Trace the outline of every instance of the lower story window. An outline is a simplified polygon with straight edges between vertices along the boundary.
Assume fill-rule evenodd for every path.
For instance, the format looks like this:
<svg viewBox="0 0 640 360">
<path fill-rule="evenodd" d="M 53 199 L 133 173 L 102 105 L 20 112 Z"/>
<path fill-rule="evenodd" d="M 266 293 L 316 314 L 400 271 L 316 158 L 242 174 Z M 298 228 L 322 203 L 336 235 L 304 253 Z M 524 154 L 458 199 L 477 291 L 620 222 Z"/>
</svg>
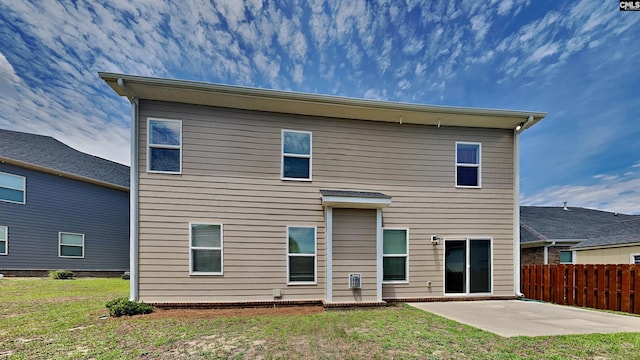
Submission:
<svg viewBox="0 0 640 360">
<path fill-rule="evenodd" d="M 316 254 L 317 250 L 316 231 L 316 227 L 307 227 L 287 226 L 288 266 L 288 283 L 293 284 L 316 284 Z"/>
<path fill-rule="evenodd" d="M 572 251 L 560 251 L 559 254 L 559 260 L 561 264 L 572 264 L 573 262 L 573 255 Z"/>
<path fill-rule="evenodd" d="M 59 232 L 59 257 L 84 258 L 84 245 L 85 235 L 76 233 Z"/>
<path fill-rule="evenodd" d="M 462 293 L 491 293 L 491 262 L 492 252 L 490 239 L 467 239 L 465 240 L 445 240 L 445 293 L 449 294 Z"/>
<path fill-rule="evenodd" d="M 8 253 L 8 228 L 5 226 L 0 226 L 0 255 L 7 255 Z"/>
<path fill-rule="evenodd" d="M 633 254 L 631 257 L 631 263 L 634 264 L 640 264 L 640 254 Z"/>
<path fill-rule="evenodd" d="M 385 228 L 383 231 L 383 282 L 389 283 L 398 282 L 404 282 L 408 281 L 408 229 L 397 229 Z"/>
<path fill-rule="evenodd" d="M 212 224 L 190 223 L 190 273 L 202 275 L 223 275 L 223 237 L 222 224 Z"/>
</svg>

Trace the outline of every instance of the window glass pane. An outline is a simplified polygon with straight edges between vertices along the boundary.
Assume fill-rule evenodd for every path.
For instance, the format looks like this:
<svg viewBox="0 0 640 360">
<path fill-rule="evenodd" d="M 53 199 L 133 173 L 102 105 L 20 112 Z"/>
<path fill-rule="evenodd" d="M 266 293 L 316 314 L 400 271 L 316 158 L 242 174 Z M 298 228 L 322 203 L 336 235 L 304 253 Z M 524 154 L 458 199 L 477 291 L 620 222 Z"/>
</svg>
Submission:
<svg viewBox="0 0 640 360">
<path fill-rule="evenodd" d="M 20 202 L 20 203 L 24 202 L 24 192 L 20 190 L 16 190 L 4 188 L 0 187 L 0 199 L 8 201 L 16 202 Z"/>
<path fill-rule="evenodd" d="M 479 145 L 475 144 L 457 144 L 457 164 L 479 164 L 479 159 L 478 155 L 479 151 Z"/>
<path fill-rule="evenodd" d="M 24 178 L 20 176 L 15 176 L 3 173 L 0 173 L 0 187 L 4 187 L 13 189 L 24 190 Z"/>
<path fill-rule="evenodd" d="M 560 263 L 572 263 L 572 252 L 570 251 L 560 251 L 559 256 L 560 254 Z"/>
<path fill-rule="evenodd" d="M 288 243 L 289 253 L 296 254 L 315 254 L 315 228 L 299 227 L 289 227 L 289 236 Z"/>
<path fill-rule="evenodd" d="M 480 292 L 484 293 L 486 292 L 490 292 L 490 240 L 470 240 L 470 251 L 469 268 L 470 288 L 469 292 L 473 293 Z"/>
<path fill-rule="evenodd" d="M 221 272 L 221 250 L 209 250 L 194 249 L 192 252 L 192 263 L 194 272 Z"/>
<path fill-rule="evenodd" d="M 197 247 L 221 247 L 221 236 L 220 225 L 196 224 L 192 224 L 192 246 Z"/>
<path fill-rule="evenodd" d="M 6 240 L 6 232 L 7 228 L 5 227 L 1 227 L 0 225 L 0 241 L 5 240 Z"/>
<path fill-rule="evenodd" d="M 406 230 L 391 230 L 383 229 L 383 250 L 384 254 L 407 254 L 406 241 Z"/>
<path fill-rule="evenodd" d="M 179 122 L 169 121 L 149 120 L 149 138 L 150 144 L 163 145 L 180 145 L 180 139 L 181 123 Z"/>
<path fill-rule="evenodd" d="M 284 132 L 283 139 L 283 149 L 284 153 L 289 154 L 306 155 L 310 155 L 311 145 L 311 134 L 307 133 L 289 132 Z"/>
<path fill-rule="evenodd" d="M 383 281 L 406 281 L 406 257 L 383 257 Z"/>
<path fill-rule="evenodd" d="M 635 257 L 634 255 L 634 263 L 636 264 L 640 264 L 640 255 L 636 255 Z"/>
<path fill-rule="evenodd" d="M 83 255 L 83 248 L 78 246 L 69 246 L 61 245 L 60 250 L 60 254 L 61 256 L 65 256 L 82 257 Z"/>
<path fill-rule="evenodd" d="M 457 186 L 478 186 L 478 173 L 479 169 L 476 167 L 469 167 L 457 166 Z"/>
<path fill-rule="evenodd" d="M 283 176 L 286 178 L 297 178 L 306 179 L 310 178 L 310 159 L 306 158 L 297 158 L 289 157 L 285 156 L 283 160 Z"/>
<path fill-rule="evenodd" d="M 149 148 L 150 154 L 150 170 L 156 171 L 179 172 L 180 170 L 180 149 L 150 148 Z"/>
<path fill-rule="evenodd" d="M 7 245 L 6 241 L 0 241 L 0 254 L 5 254 L 6 252 L 6 243 Z"/>
<path fill-rule="evenodd" d="M 466 261 L 466 257 L 465 253 L 466 247 L 466 241 L 445 241 L 445 293 L 465 293 L 466 284 L 465 273 Z"/>
<path fill-rule="evenodd" d="M 72 234 L 67 234 L 63 233 L 61 234 L 60 235 L 60 243 L 64 245 L 77 245 L 82 246 L 83 244 L 83 237 L 82 235 Z"/>
<path fill-rule="evenodd" d="M 315 263 L 315 256 L 289 256 L 289 281 L 292 282 L 305 281 L 311 282 L 315 281 L 314 269 Z"/>
</svg>

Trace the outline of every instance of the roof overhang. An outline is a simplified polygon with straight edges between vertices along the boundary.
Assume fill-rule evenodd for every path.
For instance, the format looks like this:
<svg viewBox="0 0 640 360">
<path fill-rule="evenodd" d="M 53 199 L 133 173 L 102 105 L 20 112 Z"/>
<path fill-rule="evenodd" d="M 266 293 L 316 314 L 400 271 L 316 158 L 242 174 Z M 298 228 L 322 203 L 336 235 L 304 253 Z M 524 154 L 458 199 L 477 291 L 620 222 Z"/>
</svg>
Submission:
<svg viewBox="0 0 640 360">
<path fill-rule="evenodd" d="M 0 162 L 16 166 L 49 174 L 76 180 L 85 182 L 101 186 L 118 190 L 129 192 L 129 188 L 124 186 L 119 185 L 103 181 L 59 170 L 14 159 L 0 156 Z"/>
<path fill-rule="evenodd" d="M 586 239 L 541 239 L 543 240 L 538 240 L 527 242 L 522 242 L 520 245 L 521 248 L 529 248 L 542 247 L 554 244 L 560 246 L 567 246 L 579 243 Z"/>
<path fill-rule="evenodd" d="M 374 209 L 388 207 L 391 203 L 391 197 L 382 193 L 339 190 L 320 190 L 322 201 L 322 205 L 326 207 L 339 208 L 353 208 Z"/>
<path fill-rule="evenodd" d="M 594 250 L 612 248 L 620 248 L 625 247 L 640 246 L 640 242 L 631 242 L 629 243 L 607 244 L 578 247 L 572 247 L 572 250 L 578 251 L 587 250 Z"/>
<path fill-rule="evenodd" d="M 523 125 L 523 130 L 532 126 L 547 115 L 543 112 L 506 110 L 426 105 L 350 98 L 344 97 L 263 89 L 179 80 L 158 78 L 112 73 L 99 72 L 99 76 L 119 95 L 132 98 L 249 110 L 312 116 L 426 125 L 510 129 L 514 129 L 519 125 Z"/>
</svg>

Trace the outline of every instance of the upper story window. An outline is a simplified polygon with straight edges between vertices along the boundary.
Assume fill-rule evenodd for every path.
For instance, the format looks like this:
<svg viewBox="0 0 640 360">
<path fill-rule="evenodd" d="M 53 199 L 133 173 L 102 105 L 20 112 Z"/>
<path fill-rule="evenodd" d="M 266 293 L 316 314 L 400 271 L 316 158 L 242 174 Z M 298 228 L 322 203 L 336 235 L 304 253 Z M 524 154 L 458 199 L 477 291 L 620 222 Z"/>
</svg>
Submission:
<svg viewBox="0 0 640 360">
<path fill-rule="evenodd" d="M 282 179 L 289 180 L 293 180 L 310 181 L 312 177 L 312 133 L 305 131 L 282 130 Z"/>
<path fill-rule="evenodd" d="M 25 203 L 25 196 L 26 182 L 25 177 L 6 173 L 0 171 L 0 201 L 23 204 Z"/>
<path fill-rule="evenodd" d="M 477 188 L 481 187 L 481 144 L 479 143 L 456 142 L 456 187 L 470 187 Z"/>
<path fill-rule="evenodd" d="M 182 167 L 182 120 L 173 120 L 149 118 L 147 129 L 148 133 L 147 164 L 147 171 L 152 172 L 177 174 L 181 173 Z"/>
</svg>

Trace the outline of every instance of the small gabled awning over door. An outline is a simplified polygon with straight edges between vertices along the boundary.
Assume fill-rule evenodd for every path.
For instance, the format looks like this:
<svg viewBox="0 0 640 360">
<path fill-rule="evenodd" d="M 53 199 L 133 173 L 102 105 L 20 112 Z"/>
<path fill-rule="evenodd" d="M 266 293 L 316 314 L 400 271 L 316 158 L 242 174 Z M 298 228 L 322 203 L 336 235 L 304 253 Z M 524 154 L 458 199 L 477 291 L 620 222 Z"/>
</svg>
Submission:
<svg viewBox="0 0 640 360">
<path fill-rule="evenodd" d="M 366 208 L 373 209 L 386 207 L 391 204 L 391 197 L 382 193 L 344 190 L 320 190 L 323 206 L 335 208 Z"/>
</svg>

